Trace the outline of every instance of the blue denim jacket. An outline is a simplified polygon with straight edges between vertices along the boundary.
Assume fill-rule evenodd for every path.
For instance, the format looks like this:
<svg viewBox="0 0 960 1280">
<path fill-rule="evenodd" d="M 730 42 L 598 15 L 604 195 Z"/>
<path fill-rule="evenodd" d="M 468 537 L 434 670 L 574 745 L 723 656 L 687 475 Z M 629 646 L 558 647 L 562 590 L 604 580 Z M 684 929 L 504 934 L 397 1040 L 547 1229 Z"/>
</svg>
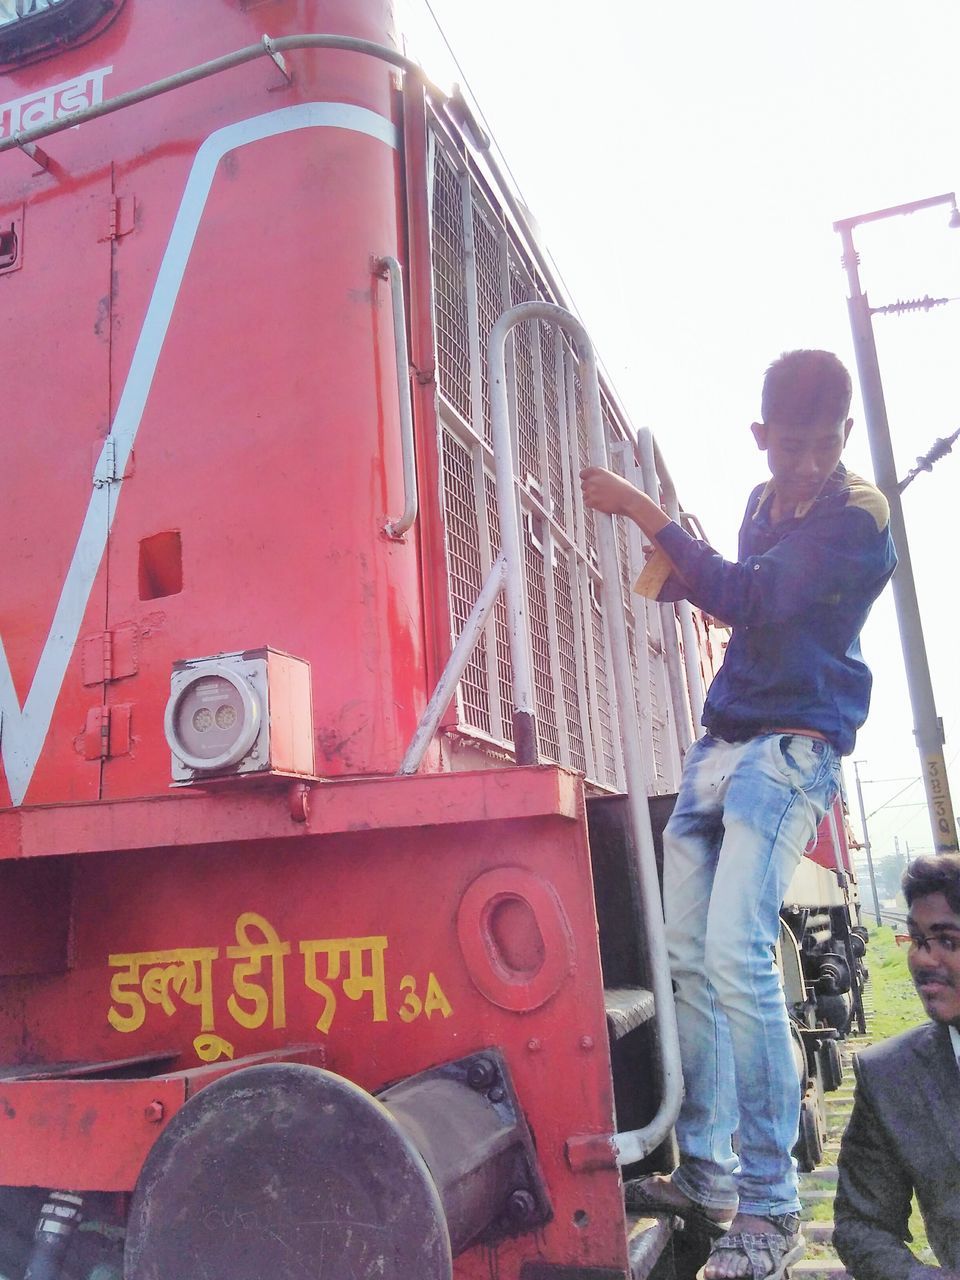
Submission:
<svg viewBox="0 0 960 1280">
<path fill-rule="evenodd" d="M 703 725 L 712 732 L 731 741 L 749 737 L 764 727 L 808 728 L 823 734 L 842 755 L 853 751 L 856 732 L 867 716 L 872 680 L 860 650 L 859 637 L 870 607 L 896 568 L 887 501 L 877 488 L 839 465 L 814 501 L 775 526 L 770 521 L 772 483 L 758 487 L 750 494 L 739 538 L 739 561 L 725 561 L 714 549 L 671 522 L 655 538 L 676 569 L 664 582 L 657 596 L 663 600 L 683 598 L 734 627 L 723 665 L 713 683 L 704 708 Z"/>
</svg>

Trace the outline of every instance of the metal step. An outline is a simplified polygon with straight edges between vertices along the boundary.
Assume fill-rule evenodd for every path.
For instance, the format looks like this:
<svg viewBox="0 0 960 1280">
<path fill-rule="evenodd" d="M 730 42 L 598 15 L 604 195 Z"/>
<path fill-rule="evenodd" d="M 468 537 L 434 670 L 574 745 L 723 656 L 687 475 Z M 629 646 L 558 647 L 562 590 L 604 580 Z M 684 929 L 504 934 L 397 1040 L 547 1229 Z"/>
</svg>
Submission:
<svg viewBox="0 0 960 1280">
<path fill-rule="evenodd" d="M 617 1041 L 652 1018 L 654 1014 L 654 998 L 652 992 L 640 987 L 617 987 L 604 989 L 604 998 L 607 1024 L 612 1041 Z"/>
<path fill-rule="evenodd" d="M 630 1270 L 630 1280 L 644 1280 L 652 1272 L 671 1240 L 676 1220 L 668 1216 L 642 1217 L 627 1213 L 628 1237 L 628 1255 Z"/>
</svg>

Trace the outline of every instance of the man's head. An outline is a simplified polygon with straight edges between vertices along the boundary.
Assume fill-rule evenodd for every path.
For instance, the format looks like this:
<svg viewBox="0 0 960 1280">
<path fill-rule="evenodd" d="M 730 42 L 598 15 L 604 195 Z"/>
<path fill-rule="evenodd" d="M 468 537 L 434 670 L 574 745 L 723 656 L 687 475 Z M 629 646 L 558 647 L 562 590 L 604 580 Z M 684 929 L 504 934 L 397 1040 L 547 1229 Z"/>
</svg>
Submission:
<svg viewBox="0 0 960 1280">
<path fill-rule="evenodd" d="M 836 467 L 852 424 L 848 416 L 852 391 L 849 373 L 836 356 L 829 352 L 817 350 L 798 350 L 782 354 L 768 369 L 764 379 L 761 408 L 762 422 L 752 424 L 752 430 L 759 448 L 765 452 L 781 505 L 791 507 L 812 501 Z"/>
<path fill-rule="evenodd" d="M 912 941 L 907 963 L 927 1014 L 936 1021 L 960 1026 L 960 855 L 918 856 L 901 878 L 908 909 L 907 926 Z"/>
</svg>

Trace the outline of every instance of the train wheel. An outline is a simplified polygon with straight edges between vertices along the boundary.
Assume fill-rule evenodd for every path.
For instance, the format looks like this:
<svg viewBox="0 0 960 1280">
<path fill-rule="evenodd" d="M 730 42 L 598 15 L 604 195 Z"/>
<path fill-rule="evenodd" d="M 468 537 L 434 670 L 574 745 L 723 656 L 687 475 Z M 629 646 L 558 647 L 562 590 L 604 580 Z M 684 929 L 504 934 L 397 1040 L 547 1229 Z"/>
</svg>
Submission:
<svg viewBox="0 0 960 1280">
<path fill-rule="evenodd" d="M 843 1063 L 837 1042 L 831 1039 L 823 1042 L 819 1056 L 824 1090 L 830 1092 L 839 1088 L 843 1081 L 844 1075 Z"/>
<path fill-rule="evenodd" d="M 798 1163 L 799 1171 L 805 1173 L 812 1172 L 822 1160 L 823 1152 L 823 1145 L 818 1103 L 815 1095 L 808 1094 L 802 1102 L 798 1139 L 793 1153 Z"/>
</svg>

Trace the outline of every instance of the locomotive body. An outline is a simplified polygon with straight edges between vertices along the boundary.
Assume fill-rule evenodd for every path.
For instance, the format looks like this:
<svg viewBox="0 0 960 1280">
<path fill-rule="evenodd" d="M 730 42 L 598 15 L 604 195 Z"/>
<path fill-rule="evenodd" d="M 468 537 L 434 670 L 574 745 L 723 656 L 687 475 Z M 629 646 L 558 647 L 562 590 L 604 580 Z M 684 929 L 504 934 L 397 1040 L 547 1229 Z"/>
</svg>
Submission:
<svg viewBox="0 0 960 1280">
<path fill-rule="evenodd" d="M 614 686 L 609 610 L 623 610 L 655 828 L 676 785 L 718 642 L 702 615 L 629 598 L 640 545 L 621 527 L 616 575 L 601 572 L 595 517 L 580 506 L 575 476 L 589 453 L 585 353 L 547 321 L 518 328 L 507 351 L 507 384 L 539 767 L 514 766 L 511 623 L 502 600 L 471 613 L 500 561 L 504 495 L 496 492 L 489 334 L 501 313 L 522 302 L 564 300 L 469 109 L 435 91 L 398 51 L 387 0 L 194 0 L 184 7 L 125 0 L 0 4 L 6 104 L 0 110 L 0 289 L 20 338 L 6 354 L 0 521 L 0 748 L 0 1273 L 124 1280 L 288 1276 L 630 1277 L 662 1264 L 668 1227 L 625 1218 L 617 1130 L 644 1130 L 660 1106 L 650 972 L 636 871 L 637 839 L 617 807 L 626 779 Z M 598 388 L 609 461 L 681 513 L 653 439 L 634 439 L 610 387 Z M 474 638 L 452 692 L 414 759 L 410 747 L 459 636 Z M 793 1003 L 806 1009 L 805 1084 L 817 1084 L 816 981 L 805 956 Z M 842 878 L 826 870 L 833 903 L 850 922 Z"/>
</svg>

